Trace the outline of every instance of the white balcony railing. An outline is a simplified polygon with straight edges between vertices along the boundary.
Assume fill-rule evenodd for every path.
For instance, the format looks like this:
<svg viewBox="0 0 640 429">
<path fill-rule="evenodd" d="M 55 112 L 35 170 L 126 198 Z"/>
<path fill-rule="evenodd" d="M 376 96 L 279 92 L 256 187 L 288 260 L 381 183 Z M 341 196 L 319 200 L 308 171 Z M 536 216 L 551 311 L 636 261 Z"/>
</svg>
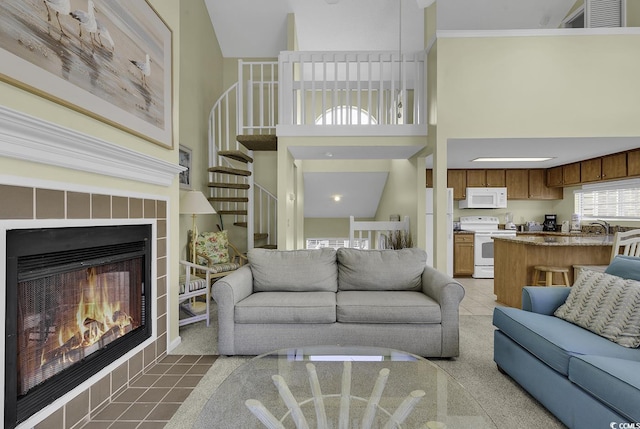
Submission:
<svg viewBox="0 0 640 429">
<path fill-rule="evenodd" d="M 280 53 L 279 60 L 280 92 L 279 103 L 279 125 L 363 125 L 367 124 L 388 125 L 418 125 L 426 123 L 425 57 L 424 52 L 411 53 L 385 52 L 288 52 Z"/>
</svg>

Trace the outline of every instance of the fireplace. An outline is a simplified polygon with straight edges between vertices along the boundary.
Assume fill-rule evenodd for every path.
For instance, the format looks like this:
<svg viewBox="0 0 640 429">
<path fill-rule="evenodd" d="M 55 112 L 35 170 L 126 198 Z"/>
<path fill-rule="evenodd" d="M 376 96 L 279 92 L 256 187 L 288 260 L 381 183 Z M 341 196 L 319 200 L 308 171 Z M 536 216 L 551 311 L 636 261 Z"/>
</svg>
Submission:
<svg viewBox="0 0 640 429">
<path fill-rule="evenodd" d="M 151 225 L 130 225 L 7 230 L 7 291 L 5 372 L 5 427 L 11 428 L 74 388 L 126 353 L 142 343 L 151 336 Z"/>
</svg>

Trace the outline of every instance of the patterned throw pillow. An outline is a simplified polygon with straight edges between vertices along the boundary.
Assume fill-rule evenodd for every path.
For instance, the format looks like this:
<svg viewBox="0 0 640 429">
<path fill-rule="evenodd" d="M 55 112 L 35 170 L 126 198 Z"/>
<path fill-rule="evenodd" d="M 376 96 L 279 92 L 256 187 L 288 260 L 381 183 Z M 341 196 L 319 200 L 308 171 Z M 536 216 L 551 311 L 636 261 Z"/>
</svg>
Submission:
<svg viewBox="0 0 640 429">
<path fill-rule="evenodd" d="M 196 242 L 196 253 L 199 255 L 205 255 L 210 259 L 212 264 L 229 263 L 228 239 L 227 232 L 228 231 L 224 230 L 219 232 L 205 232 L 199 233 Z M 204 265 L 208 265 L 208 261 L 200 256 L 198 256 L 198 264 Z"/>
<path fill-rule="evenodd" d="M 582 327 L 625 347 L 636 348 L 640 346 L 640 282 L 632 279 L 625 279 L 605 273 L 592 271 L 584 269 L 578 276 L 565 303 L 554 312 L 555 316 Z"/>
</svg>

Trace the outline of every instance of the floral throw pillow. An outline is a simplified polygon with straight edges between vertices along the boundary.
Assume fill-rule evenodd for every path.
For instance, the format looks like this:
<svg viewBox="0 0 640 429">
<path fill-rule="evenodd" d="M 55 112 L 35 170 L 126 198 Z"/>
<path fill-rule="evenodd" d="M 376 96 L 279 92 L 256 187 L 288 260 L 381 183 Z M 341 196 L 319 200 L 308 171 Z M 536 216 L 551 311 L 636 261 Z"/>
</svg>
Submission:
<svg viewBox="0 0 640 429">
<path fill-rule="evenodd" d="M 219 232 L 205 232 L 199 233 L 196 242 L 196 252 L 198 255 L 198 263 L 202 265 L 208 265 L 208 261 L 200 255 L 206 255 L 210 260 L 211 264 L 229 263 L 228 239 L 227 232 L 228 231 L 224 230 Z"/>
</svg>

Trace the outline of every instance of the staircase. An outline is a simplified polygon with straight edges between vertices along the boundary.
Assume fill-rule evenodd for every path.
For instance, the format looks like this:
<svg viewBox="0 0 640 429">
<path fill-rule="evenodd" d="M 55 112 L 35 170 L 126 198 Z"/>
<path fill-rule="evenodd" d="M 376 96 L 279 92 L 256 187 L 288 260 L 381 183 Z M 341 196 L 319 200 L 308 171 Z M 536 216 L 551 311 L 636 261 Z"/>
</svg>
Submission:
<svg viewBox="0 0 640 429">
<path fill-rule="evenodd" d="M 267 114 L 272 120 L 269 126 L 265 126 L 264 118 L 258 120 L 259 126 L 253 126 L 255 118 L 253 111 L 256 104 L 253 93 L 259 94 L 257 99 L 261 100 L 266 91 L 275 97 L 272 77 L 265 83 L 263 78 L 257 77 L 254 69 L 258 67 L 263 70 L 268 65 L 269 75 L 273 76 L 277 69 L 277 63 L 248 63 L 241 60 L 239 64 L 239 81 L 245 84 L 234 83 L 219 99 L 212 108 L 209 119 L 209 200 L 219 214 L 227 219 L 232 218 L 234 226 L 247 229 L 247 250 L 256 247 L 277 248 L 277 198 L 254 181 L 253 171 L 254 151 L 277 150 L 277 139 L 275 135 L 275 114 L 271 113 Z M 253 107 L 250 109 L 243 109 L 244 105 Z M 229 228 L 225 224 L 221 228 Z M 247 91 L 242 91 L 246 85 Z"/>
</svg>

